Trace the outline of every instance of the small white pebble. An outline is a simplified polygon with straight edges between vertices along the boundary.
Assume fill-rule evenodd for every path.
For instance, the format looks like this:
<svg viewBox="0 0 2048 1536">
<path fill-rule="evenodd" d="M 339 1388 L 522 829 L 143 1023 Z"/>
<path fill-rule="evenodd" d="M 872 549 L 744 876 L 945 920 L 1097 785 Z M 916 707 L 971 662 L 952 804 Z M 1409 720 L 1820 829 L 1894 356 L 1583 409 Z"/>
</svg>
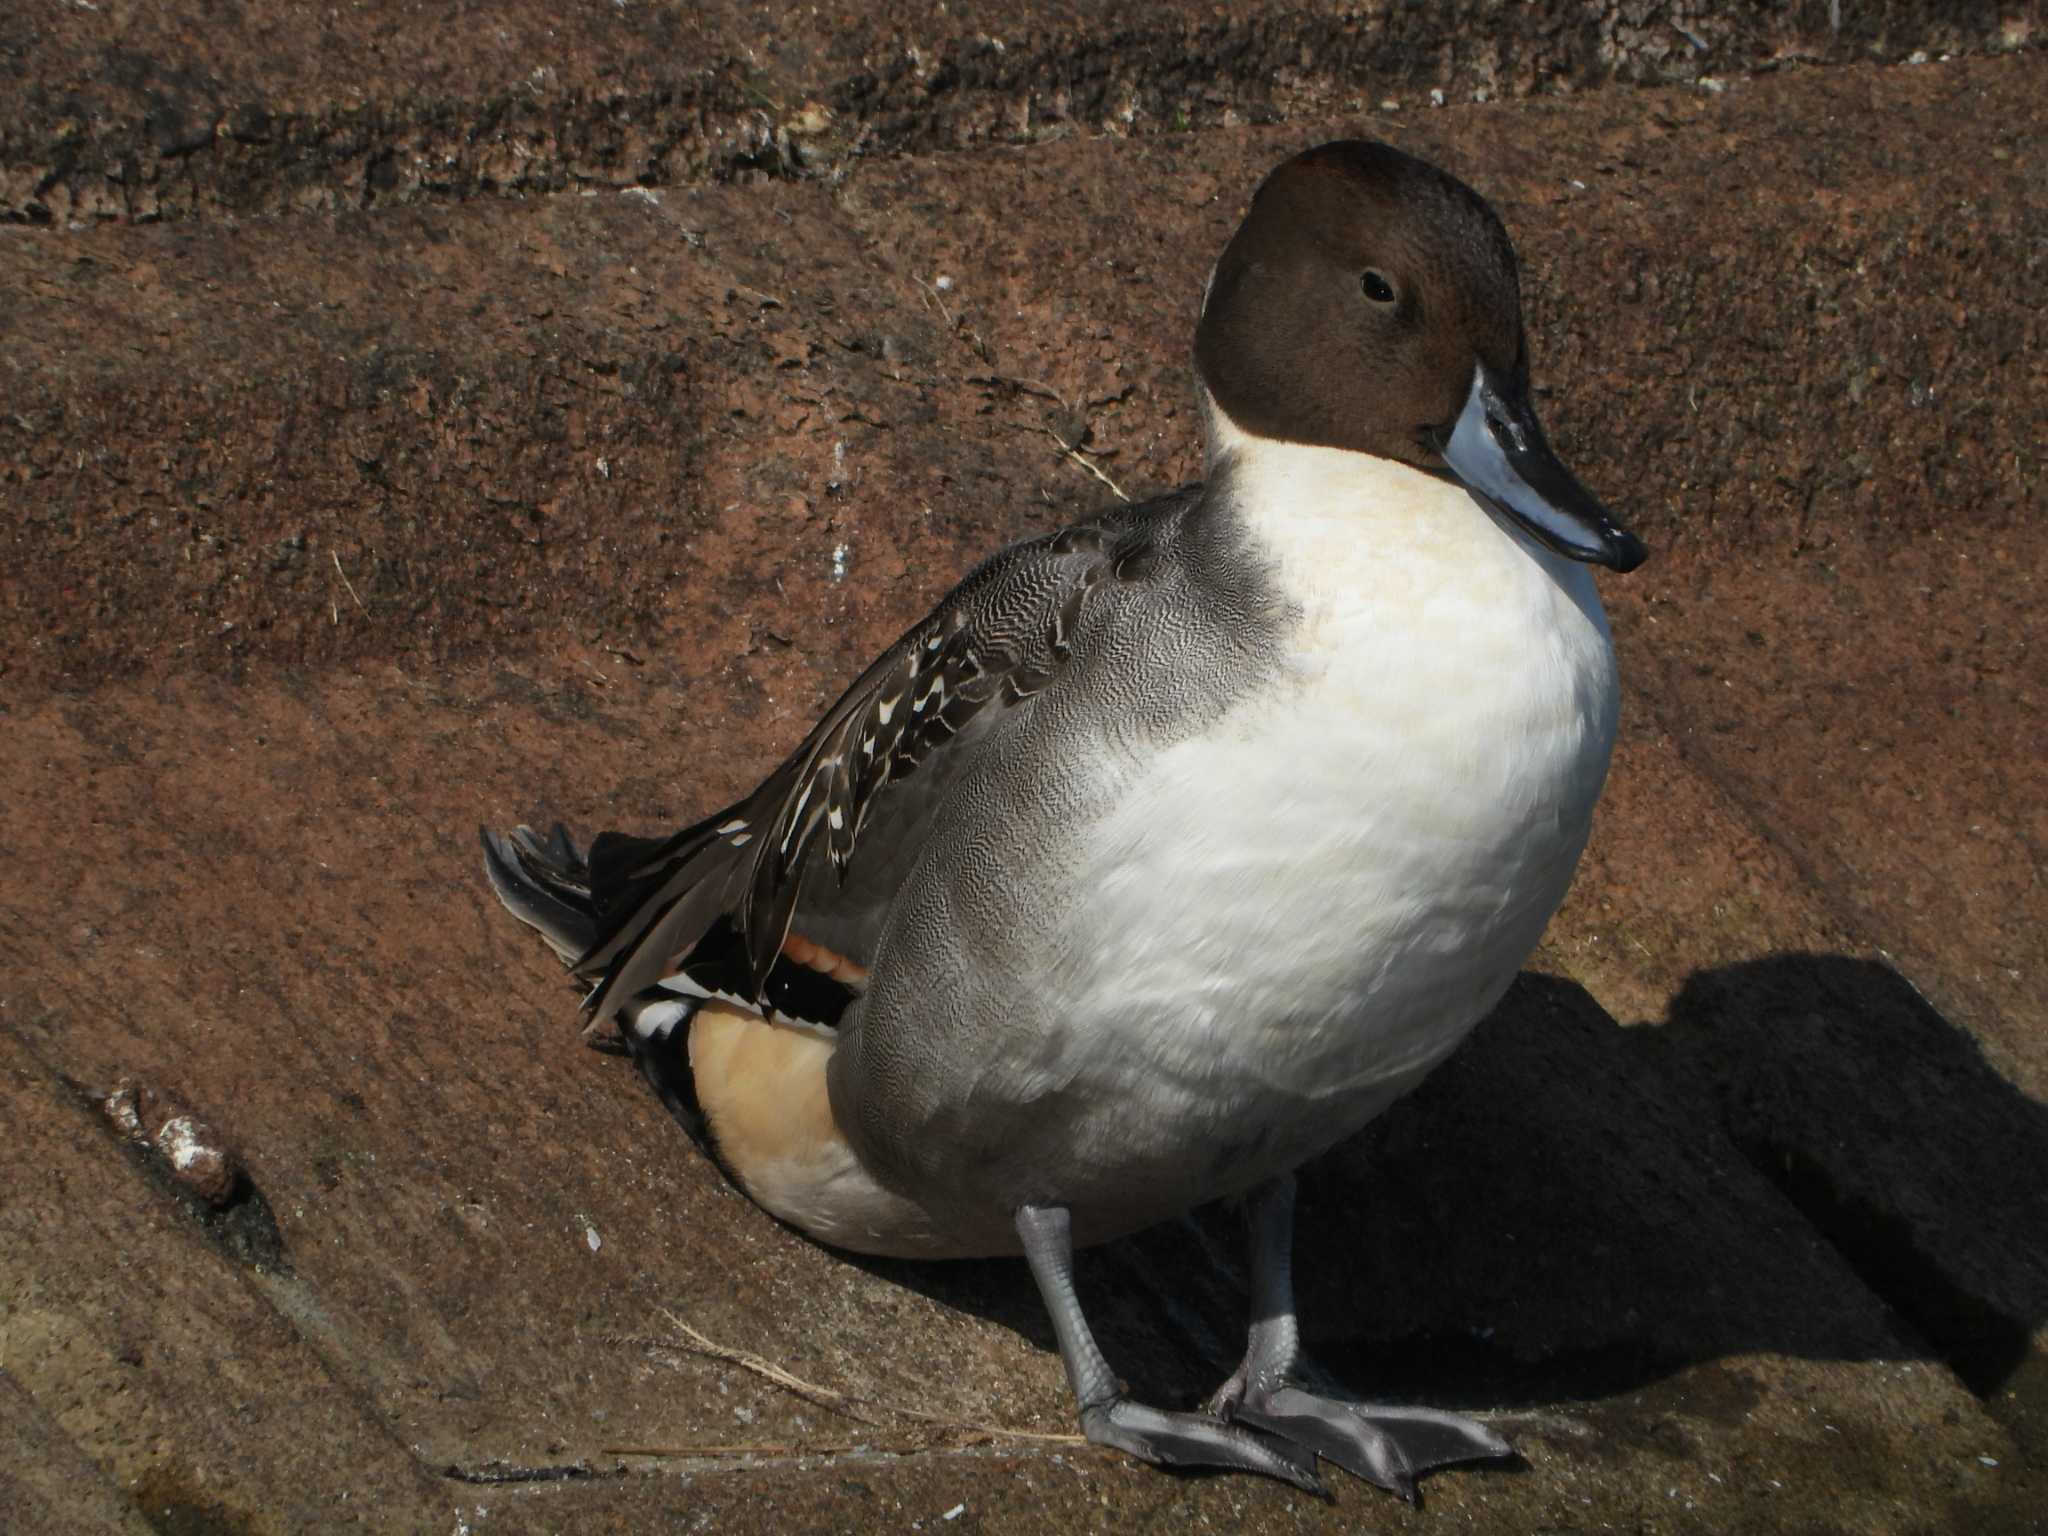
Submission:
<svg viewBox="0 0 2048 1536">
<path fill-rule="evenodd" d="M 593 1254 L 601 1250 L 602 1242 L 600 1235 L 594 1226 L 586 1226 L 585 1236 L 588 1247 Z"/>
<path fill-rule="evenodd" d="M 1382 100 L 1379 104 L 1380 110 L 1386 112 L 1399 112 L 1401 103 L 1395 99 L 1389 98 Z"/>
<path fill-rule="evenodd" d="M 1979 1455 L 1977 1458 L 1981 1464 L 1989 1468 L 1994 1468 L 1998 1467 L 2000 1463 L 1996 1458 L 1986 1455 Z"/>
<path fill-rule="evenodd" d="M 1440 88 L 1433 88 L 1429 93 L 1429 99 L 1432 107 L 1441 107 L 1445 105 L 1446 99 L 1445 92 Z"/>
<path fill-rule="evenodd" d="M 965 1512 L 966 1507 L 964 1502 L 954 1506 L 941 1517 L 946 1521 L 950 1522 L 956 1519 Z"/>
<path fill-rule="evenodd" d="M 193 1121 L 188 1117 L 178 1117 L 165 1122 L 159 1133 L 159 1140 L 175 1168 L 182 1172 L 193 1167 L 205 1151 Z"/>
<path fill-rule="evenodd" d="M 951 292 L 954 286 L 954 280 L 949 274 L 939 274 L 936 278 L 933 286 L 940 292 Z"/>
<path fill-rule="evenodd" d="M 1908 58 L 1906 62 L 1910 65 L 1923 65 L 1929 62 L 1929 54 L 1924 50 L 1915 50 Z"/>
<path fill-rule="evenodd" d="M 123 1133 L 138 1141 L 146 1139 L 138 1108 L 138 1095 L 132 1087 L 125 1087 L 103 1099 L 102 1109 Z"/>
</svg>

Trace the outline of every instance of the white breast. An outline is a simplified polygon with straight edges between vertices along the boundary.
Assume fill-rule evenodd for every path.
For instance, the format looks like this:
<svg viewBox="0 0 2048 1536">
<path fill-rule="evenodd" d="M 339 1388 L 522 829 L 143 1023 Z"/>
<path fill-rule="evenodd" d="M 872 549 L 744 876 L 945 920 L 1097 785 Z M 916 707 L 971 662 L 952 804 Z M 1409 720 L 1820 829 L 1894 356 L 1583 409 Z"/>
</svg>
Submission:
<svg viewBox="0 0 2048 1536">
<path fill-rule="evenodd" d="M 1192 1131 L 1210 1137 L 1289 1127 L 1270 1158 L 1285 1165 L 1348 1133 L 1437 1064 L 1498 999 L 1562 898 L 1584 843 L 1615 733 L 1618 688 L 1608 631 L 1589 573 L 1506 531 L 1461 488 L 1383 459 L 1230 436 L 1224 442 L 1240 508 L 1300 611 L 1280 686 L 1260 690 L 1214 729 L 1165 751 L 1092 835 L 1087 867 L 1100 872 L 1069 912 L 1069 963 L 1054 983 L 1075 1016 L 1103 1015 L 1106 1027 L 1077 1031 L 1054 1074 L 1136 1094 L 1159 1157 Z"/>
</svg>

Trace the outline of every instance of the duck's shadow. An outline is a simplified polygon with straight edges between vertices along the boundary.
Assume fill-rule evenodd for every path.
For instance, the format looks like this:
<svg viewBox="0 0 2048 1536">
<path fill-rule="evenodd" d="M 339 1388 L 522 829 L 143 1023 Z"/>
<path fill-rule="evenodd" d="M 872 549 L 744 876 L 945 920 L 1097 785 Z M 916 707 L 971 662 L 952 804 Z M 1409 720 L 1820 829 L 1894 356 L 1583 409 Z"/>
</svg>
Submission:
<svg viewBox="0 0 2048 1536">
<path fill-rule="evenodd" d="M 2025 1097 L 1888 966 L 1839 956 L 1789 954 L 1694 975 L 1662 1023 L 1620 1028 L 1577 984 L 1528 973 L 1452 1062 L 1360 1136 L 1303 1171 L 1296 1268 L 1305 1336 L 1322 1363 L 1361 1389 L 1449 1406 L 1528 1406 L 1631 1389 L 1693 1363 L 1758 1352 L 1820 1359 L 1941 1358 L 1978 1394 L 2004 1392 L 2048 1315 L 2048 1108 Z M 1215 1209 L 1081 1256 L 1081 1296 L 1113 1365 L 1155 1401 L 1197 1402 L 1232 1367 L 1244 1346 L 1241 1234 L 1231 1212 Z M 878 1274 L 1010 1327 L 1049 1350 L 1053 1339 L 1027 1271 L 1015 1261 L 939 1264 L 863 1261 Z"/>
</svg>

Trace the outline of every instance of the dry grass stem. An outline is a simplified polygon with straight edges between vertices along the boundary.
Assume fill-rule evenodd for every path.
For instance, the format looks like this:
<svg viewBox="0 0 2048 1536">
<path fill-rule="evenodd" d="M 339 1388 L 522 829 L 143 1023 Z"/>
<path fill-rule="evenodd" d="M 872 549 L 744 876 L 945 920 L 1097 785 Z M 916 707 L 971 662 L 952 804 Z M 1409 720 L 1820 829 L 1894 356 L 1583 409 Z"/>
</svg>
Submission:
<svg viewBox="0 0 2048 1536">
<path fill-rule="evenodd" d="M 1113 479 L 1074 445 L 1068 443 L 1049 426 L 1044 431 L 1057 443 L 1064 453 L 1092 475 L 1104 485 L 1121 501 L 1128 503 L 1132 500 Z"/>
<path fill-rule="evenodd" d="M 948 331 L 952 333 L 955 329 L 953 318 L 935 286 L 914 275 L 913 279 L 924 290 L 928 307 L 935 304 Z"/>
<path fill-rule="evenodd" d="M 873 1418 L 859 1411 L 863 1399 L 804 1380 L 761 1356 L 712 1340 L 671 1312 L 665 1310 L 663 1315 L 688 1341 L 687 1346 L 692 1352 L 735 1365 L 815 1405 L 863 1423 L 875 1424 Z"/>
<path fill-rule="evenodd" d="M 330 555 L 336 570 L 349 594 L 361 611 L 368 612 L 367 606 L 357 592 L 342 566 L 336 551 L 330 551 Z M 334 617 L 338 624 L 338 611 Z"/>
<path fill-rule="evenodd" d="M 681 1349 L 738 1367 L 814 1405 L 879 1429 L 887 1426 L 872 1415 L 876 1412 L 931 1427 L 933 1435 L 905 1444 L 839 1442 L 737 1447 L 728 1445 L 613 1448 L 607 1454 L 677 1457 L 753 1454 L 821 1454 L 862 1449 L 898 1454 L 929 1447 L 934 1441 L 957 1447 L 1001 1439 L 1070 1446 L 1086 1446 L 1085 1437 L 1072 1433 L 1039 1431 L 962 1419 L 954 1415 L 852 1394 L 811 1382 L 754 1353 L 713 1340 L 670 1311 L 662 1314 L 681 1336 L 681 1342 L 621 1337 L 616 1341 Z"/>
</svg>

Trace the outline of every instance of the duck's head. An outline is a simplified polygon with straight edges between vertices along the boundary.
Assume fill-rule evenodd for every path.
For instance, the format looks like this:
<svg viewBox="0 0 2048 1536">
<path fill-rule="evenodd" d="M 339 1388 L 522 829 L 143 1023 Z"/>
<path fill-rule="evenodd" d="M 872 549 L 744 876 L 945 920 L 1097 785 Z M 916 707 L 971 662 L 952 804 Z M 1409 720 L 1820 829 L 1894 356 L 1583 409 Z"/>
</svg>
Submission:
<svg viewBox="0 0 2048 1536">
<path fill-rule="evenodd" d="M 1297 155 L 1268 176 L 1213 272 L 1196 335 L 1196 366 L 1213 400 L 1237 428 L 1260 437 L 1371 454 L 1451 476 L 1557 554 L 1626 572 L 1641 564 L 1647 553 L 1553 454 L 1533 410 L 1514 249 L 1500 220 L 1483 198 L 1447 173 L 1378 142 L 1340 140 Z"/>
</svg>

